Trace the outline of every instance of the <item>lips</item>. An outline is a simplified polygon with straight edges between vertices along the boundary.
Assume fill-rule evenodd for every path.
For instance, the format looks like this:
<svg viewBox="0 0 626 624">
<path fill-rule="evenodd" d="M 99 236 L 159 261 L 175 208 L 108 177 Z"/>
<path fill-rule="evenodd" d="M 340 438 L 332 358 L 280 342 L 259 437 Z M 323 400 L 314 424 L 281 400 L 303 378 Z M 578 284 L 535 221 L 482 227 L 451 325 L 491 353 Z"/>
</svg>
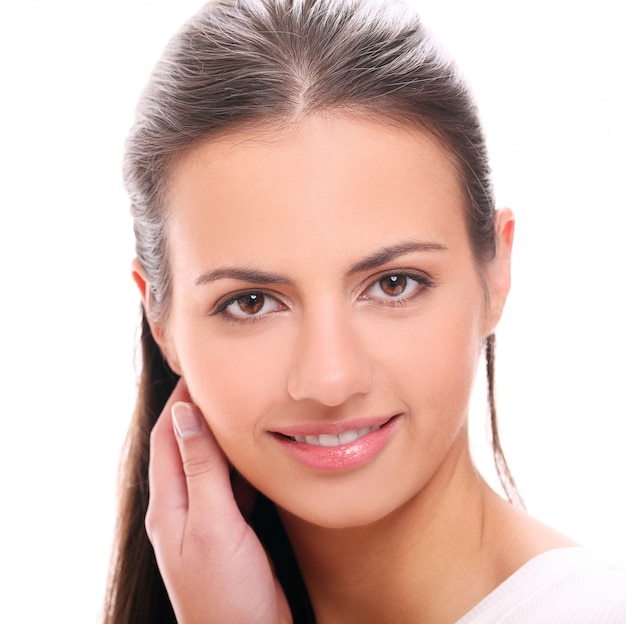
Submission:
<svg viewBox="0 0 626 624">
<path fill-rule="evenodd" d="M 318 423 L 286 427 L 272 433 L 274 438 L 286 453 L 298 462 L 316 471 L 338 471 L 354 469 L 368 463 L 383 451 L 397 427 L 400 419 L 396 416 L 356 420 L 345 423 Z"/>
</svg>

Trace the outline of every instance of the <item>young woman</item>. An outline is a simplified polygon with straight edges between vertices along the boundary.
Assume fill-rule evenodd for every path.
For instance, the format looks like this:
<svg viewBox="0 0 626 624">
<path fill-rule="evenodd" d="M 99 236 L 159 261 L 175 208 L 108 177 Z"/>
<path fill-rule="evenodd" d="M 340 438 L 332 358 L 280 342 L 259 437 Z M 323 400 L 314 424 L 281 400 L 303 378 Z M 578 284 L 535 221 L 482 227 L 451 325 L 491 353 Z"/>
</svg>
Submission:
<svg viewBox="0 0 626 624">
<path fill-rule="evenodd" d="M 493 394 L 494 332 L 508 294 L 514 223 L 510 210 L 494 210 L 487 157 L 477 113 L 461 75 L 430 39 L 415 15 L 400 3 L 320 0 L 217 0 L 206 5 L 172 40 L 145 90 L 127 146 L 125 173 L 135 224 L 137 255 L 132 274 L 143 298 L 143 368 L 138 406 L 130 433 L 107 623 L 281 623 L 626 622 L 626 578 L 493 492 L 475 469 L 468 450 L 467 417 L 470 393 L 481 351 L 485 349 L 495 460 L 510 501 L 518 497 L 498 441 Z"/>
</svg>

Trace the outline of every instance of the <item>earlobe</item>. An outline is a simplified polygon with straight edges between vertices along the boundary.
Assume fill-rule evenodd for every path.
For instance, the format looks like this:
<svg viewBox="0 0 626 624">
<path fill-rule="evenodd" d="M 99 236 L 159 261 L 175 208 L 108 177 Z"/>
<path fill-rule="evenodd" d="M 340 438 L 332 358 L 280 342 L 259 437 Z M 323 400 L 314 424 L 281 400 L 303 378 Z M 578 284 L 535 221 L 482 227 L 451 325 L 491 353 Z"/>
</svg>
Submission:
<svg viewBox="0 0 626 624">
<path fill-rule="evenodd" d="M 489 291 L 489 326 L 487 334 L 492 333 L 500 319 L 509 292 L 511 281 L 511 257 L 515 226 L 514 214 L 508 207 L 497 211 L 494 218 L 494 223 L 496 242 L 496 255 L 487 269 L 487 275 Z"/>
<path fill-rule="evenodd" d="M 168 364 L 173 371 L 181 377 L 182 374 L 178 360 L 175 356 L 172 349 L 168 347 L 163 326 L 163 324 L 154 318 L 150 293 L 150 285 L 142 268 L 137 258 L 134 258 L 131 264 L 131 272 L 132 278 L 139 290 L 147 319 L 153 336 Z"/>
</svg>

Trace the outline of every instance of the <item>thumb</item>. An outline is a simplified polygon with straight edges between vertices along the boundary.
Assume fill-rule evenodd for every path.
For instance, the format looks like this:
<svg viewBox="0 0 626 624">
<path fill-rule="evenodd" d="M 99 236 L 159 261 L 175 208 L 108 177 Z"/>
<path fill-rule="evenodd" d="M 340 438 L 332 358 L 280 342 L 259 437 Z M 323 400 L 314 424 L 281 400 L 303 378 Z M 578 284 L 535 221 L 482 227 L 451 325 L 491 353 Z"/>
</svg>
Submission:
<svg viewBox="0 0 626 624">
<path fill-rule="evenodd" d="M 171 410 L 174 434 L 178 445 L 187 487 L 187 513 L 183 534 L 173 554 L 173 563 L 169 569 L 164 557 L 164 579 L 179 622 L 292 622 L 289 607 L 283 592 L 273 574 L 266 553 L 254 532 L 245 521 L 237 505 L 231 485 L 229 464 L 201 413 L 194 404 L 176 401 Z"/>
<path fill-rule="evenodd" d="M 231 510 L 237 512 L 230 480 L 228 461 L 219 446 L 208 425 L 196 406 L 185 402 L 176 402 L 172 408 L 172 419 L 187 483 L 188 507 L 187 528 L 200 528 L 196 523 L 205 524 L 208 517 L 219 518 L 229 522 L 232 518 L 223 517 Z"/>
</svg>

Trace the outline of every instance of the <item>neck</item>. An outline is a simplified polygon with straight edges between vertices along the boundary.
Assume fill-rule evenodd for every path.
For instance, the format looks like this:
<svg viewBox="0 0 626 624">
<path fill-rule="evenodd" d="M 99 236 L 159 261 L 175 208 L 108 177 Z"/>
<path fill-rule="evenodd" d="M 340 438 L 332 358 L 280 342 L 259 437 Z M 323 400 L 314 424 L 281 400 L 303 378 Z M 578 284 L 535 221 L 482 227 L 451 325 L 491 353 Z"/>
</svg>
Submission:
<svg viewBox="0 0 626 624">
<path fill-rule="evenodd" d="M 499 583 L 488 563 L 493 546 L 490 539 L 487 507 L 493 504 L 494 495 L 474 469 L 465 439 L 461 441 L 428 484 L 401 508 L 369 525 L 344 529 L 331 529 L 312 525 L 284 511 L 280 512 L 309 592 L 319 624 L 394 621 L 442 622 L 455 621 Z"/>
</svg>

